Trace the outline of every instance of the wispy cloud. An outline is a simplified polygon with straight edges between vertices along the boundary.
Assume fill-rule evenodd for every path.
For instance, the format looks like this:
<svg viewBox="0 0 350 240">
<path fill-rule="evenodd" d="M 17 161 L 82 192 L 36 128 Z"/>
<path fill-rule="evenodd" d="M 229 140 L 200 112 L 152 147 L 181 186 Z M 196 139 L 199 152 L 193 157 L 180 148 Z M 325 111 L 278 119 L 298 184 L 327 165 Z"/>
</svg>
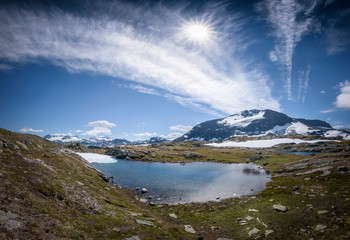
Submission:
<svg viewBox="0 0 350 240">
<path fill-rule="evenodd" d="M 12 63 L 21 62 L 35 62 L 43 59 L 53 64 L 63 67 L 72 72 L 88 71 L 135 82 L 130 87 L 139 92 L 150 94 L 158 94 L 180 104 L 216 115 L 220 113 L 231 114 L 243 109 L 260 108 L 267 108 L 279 110 L 279 102 L 272 97 L 268 77 L 258 69 L 250 70 L 248 64 L 252 60 L 244 57 L 241 47 L 245 36 L 238 30 L 242 29 L 242 21 L 235 15 L 231 17 L 221 8 L 216 8 L 209 14 L 198 14 L 199 17 L 206 17 L 214 30 L 212 34 L 215 41 L 208 41 L 207 45 L 202 44 L 198 45 L 179 37 L 181 26 L 195 16 L 191 16 L 182 9 L 168 9 L 160 5 L 150 7 L 142 7 L 125 3 L 118 2 L 114 6 L 104 6 L 114 13 L 109 16 L 78 16 L 60 11 L 53 10 L 46 12 L 37 10 L 33 11 L 10 7 L 0 9 L 0 58 Z M 229 37 L 224 34 L 228 31 L 234 34 Z"/>
<path fill-rule="evenodd" d="M 173 131 L 186 132 L 190 131 L 192 128 L 192 126 L 176 125 L 172 126 L 170 126 L 169 129 Z"/>
<path fill-rule="evenodd" d="M 23 128 L 19 131 L 24 132 L 32 132 L 39 133 L 45 131 L 40 129 L 38 130 L 31 128 L 25 127 Z"/>
<path fill-rule="evenodd" d="M 90 122 L 89 121 L 88 126 L 93 127 L 93 129 L 85 132 L 83 135 L 87 135 L 96 136 L 100 134 L 106 134 L 110 135 L 111 133 L 110 127 L 111 128 L 116 126 L 116 124 L 109 122 L 105 120 L 100 120 L 98 121 Z"/>
<path fill-rule="evenodd" d="M 333 55 L 344 51 L 349 50 L 350 44 L 350 25 L 345 23 L 349 23 L 350 19 L 350 9 L 342 9 L 341 11 L 337 12 L 335 16 L 331 18 L 328 22 L 328 25 L 325 31 L 325 32 L 329 46 L 327 50 L 329 55 Z"/>
<path fill-rule="evenodd" d="M 266 9 L 268 14 L 267 19 L 272 25 L 274 28 L 274 35 L 278 38 L 274 49 L 269 56 L 271 61 L 280 63 L 284 68 L 286 79 L 286 89 L 289 100 L 292 96 L 292 82 L 293 60 L 293 55 L 297 44 L 302 38 L 305 35 L 317 27 L 317 23 L 311 14 L 317 5 L 317 1 L 302 1 L 304 2 L 293 0 L 265 0 L 262 4 L 258 5 L 258 9 L 261 11 Z"/>
<path fill-rule="evenodd" d="M 309 77 L 311 69 L 311 67 L 312 66 L 308 65 L 306 70 L 299 70 L 298 73 L 298 79 L 299 83 L 298 92 L 298 99 L 302 101 L 303 104 L 305 101 L 305 96 L 307 92 L 309 85 Z"/>
</svg>

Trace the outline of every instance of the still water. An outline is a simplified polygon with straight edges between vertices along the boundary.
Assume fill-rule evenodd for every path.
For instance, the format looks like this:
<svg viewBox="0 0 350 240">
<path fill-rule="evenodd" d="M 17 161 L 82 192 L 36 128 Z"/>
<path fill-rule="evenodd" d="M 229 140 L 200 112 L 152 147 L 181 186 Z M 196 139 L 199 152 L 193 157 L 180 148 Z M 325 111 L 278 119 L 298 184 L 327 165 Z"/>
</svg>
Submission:
<svg viewBox="0 0 350 240">
<path fill-rule="evenodd" d="M 101 171 L 108 177 L 113 176 L 117 185 L 128 188 L 140 193 L 136 188 L 147 188 L 149 192 L 143 196 L 146 198 L 151 198 L 154 203 L 168 203 L 172 204 L 181 203 L 196 202 L 217 201 L 221 199 L 257 193 L 264 189 L 267 182 L 271 181 L 271 175 L 268 174 L 256 164 L 226 164 L 207 162 L 195 162 L 182 165 L 178 163 L 169 163 L 149 162 L 133 161 L 116 159 L 117 161 L 110 163 L 103 163 L 90 161 L 94 167 Z"/>
</svg>

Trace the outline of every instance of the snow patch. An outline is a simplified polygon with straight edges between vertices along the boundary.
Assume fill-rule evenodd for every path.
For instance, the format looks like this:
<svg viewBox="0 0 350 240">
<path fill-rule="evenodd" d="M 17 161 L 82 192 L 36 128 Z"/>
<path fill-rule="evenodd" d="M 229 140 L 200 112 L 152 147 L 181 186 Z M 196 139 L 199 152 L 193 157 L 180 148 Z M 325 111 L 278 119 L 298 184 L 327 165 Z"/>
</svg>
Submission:
<svg viewBox="0 0 350 240">
<path fill-rule="evenodd" d="M 284 143 L 293 143 L 297 144 L 302 143 L 314 143 L 318 142 L 333 141 L 331 140 L 313 140 L 307 141 L 298 139 L 284 138 L 279 138 L 279 139 L 259 140 L 252 140 L 244 142 L 240 142 L 228 141 L 220 143 L 214 143 L 204 144 L 208 146 L 219 147 L 239 147 L 258 148 L 265 148 Z"/>
<path fill-rule="evenodd" d="M 255 115 L 245 117 L 241 115 L 241 113 L 236 114 L 223 119 L 224 120 L 218 121 L 218 124 L 233 126 L 245 127 L 249 125 L 252 121 L 265 118 L 264 117 L 265 111 L 261 111 Z"/>
<path fill-rule="evenodd" d="M 341 137 L 346 140 L 350 140 L 350 135 L 341 131 L 337 130 L 331 130 L 327 131 L 324 135 L 326 137 L 330 137 L 328 138 L 335 137 Z"/>
<path fill-rule="evenodd" d="M 290 135 L 297 134 L 306 135 L 310 132 L 313 132 L 309 127 L 304 124 L 300 122 L 294 122 L 287 128 L 285 134 Z"/>
<path fill-rule="evenodd" d="M 281 135 L 285 134 L 286 130 L 291 126 L 291 123 L 286 123 L 285 125 L 279 126 L 281 125 L 276 125 L 275 127 L 271 129 L 266 131 L 266 134 L 271 133 L 272 133 L 276 134 Z"/>
<path fill-rule="evenodd" d="M 80 153 L 76 152 L 76 154 L 77 154 L 83 158 L 90 163 L 113 163 L 118 162 L 116 161 L 118 160 L 113 157 L 105 155 L 92 153 Z"/>
</svg>

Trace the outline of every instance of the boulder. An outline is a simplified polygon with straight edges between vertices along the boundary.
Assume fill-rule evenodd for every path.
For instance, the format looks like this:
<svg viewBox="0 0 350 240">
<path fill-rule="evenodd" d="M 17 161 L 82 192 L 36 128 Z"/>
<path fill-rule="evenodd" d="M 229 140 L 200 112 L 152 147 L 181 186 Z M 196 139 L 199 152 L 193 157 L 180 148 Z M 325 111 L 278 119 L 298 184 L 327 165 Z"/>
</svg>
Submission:
<svg viewBox="0 0 350 240">
<path fill-rule="evenodd" d="M 256 228 L 254 228 L 248 232 L 249 237 L 250 236 L 258 233 L 260 230 Z"/>
<path fill-rule="evenodd" d="M 149 221 L 136 219 L 136 222 L 141 225 L 146 225 L 147 226 L 154 227 L 155 225 L 151 222 Z"/>
<path fill-rule="evenodd" d="M 322 231 L 327 228 L 327 226 L 320 224 L 319 224 L 315 227 L 315 231 Z"/>
<path fill-rule="evenodd" d="M 142 188 L 141 191 L 141 193 L 147 193 L 148 191 L 148 189 L 146 188 Z"/>
<path fill-rule="evenodd" d="M 287 212 L 288 210 L 288 208 L 287 207 L 280 204 L 275 204 L 277 205 L 273 205 L 273 209 L 279 212 Z"/>
<path fill-rule="evenodd" d="M 195 234 L 196 232 L 192 227 L 191 225 L 184 225 L 185 229 L 185 231 L 191 233 Z"/>
</svg>

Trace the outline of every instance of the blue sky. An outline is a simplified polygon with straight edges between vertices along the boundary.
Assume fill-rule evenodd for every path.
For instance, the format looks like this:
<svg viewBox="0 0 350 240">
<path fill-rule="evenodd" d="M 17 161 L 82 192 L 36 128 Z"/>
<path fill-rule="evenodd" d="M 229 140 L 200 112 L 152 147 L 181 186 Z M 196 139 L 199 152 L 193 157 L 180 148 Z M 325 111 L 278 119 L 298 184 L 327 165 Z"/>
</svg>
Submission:
<svg viewBox="0 0 350 240">
<path fill-rule="evenodd" d="M 271 109 L 283 112 L 292 117 L 325 120 L 335 127 L 350 128 L 350 2 L 338 0 L 298 1 L 293 0 L 285 1 L 273 0 L 241 1 L 183 1 L 131 1 L 36 1 L 3 1 L 0 5 L 0 86 L 0 127 L 15 131 L 33 133 L 41 136 L 51 133 L 69 133 L 83 138 L 106 135 L 112 138 L 145 139 L 153 136 L 174 137 L 181 135 L 199 122 L 227 116 L 246 109 Z"/>
</svg>

